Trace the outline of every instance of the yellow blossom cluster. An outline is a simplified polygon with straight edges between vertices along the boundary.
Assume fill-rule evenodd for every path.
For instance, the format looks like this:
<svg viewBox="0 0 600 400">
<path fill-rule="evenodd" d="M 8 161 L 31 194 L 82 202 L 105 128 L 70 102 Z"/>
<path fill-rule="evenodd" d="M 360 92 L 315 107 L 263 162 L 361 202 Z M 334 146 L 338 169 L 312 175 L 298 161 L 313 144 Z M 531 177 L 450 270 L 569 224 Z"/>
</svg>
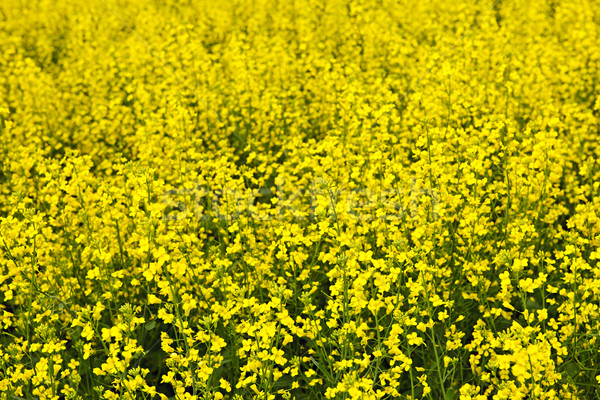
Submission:
<svg viewBox="0 0 600 400">
<path fill-rule="evenodd" d="M 600 2 L 593 0 L 1 0 L 0 5 L 0 400 L 21 399 L 193 400 L 361 399 L 591 399 L 600 397 L 600 113 Z"/>
</svg>

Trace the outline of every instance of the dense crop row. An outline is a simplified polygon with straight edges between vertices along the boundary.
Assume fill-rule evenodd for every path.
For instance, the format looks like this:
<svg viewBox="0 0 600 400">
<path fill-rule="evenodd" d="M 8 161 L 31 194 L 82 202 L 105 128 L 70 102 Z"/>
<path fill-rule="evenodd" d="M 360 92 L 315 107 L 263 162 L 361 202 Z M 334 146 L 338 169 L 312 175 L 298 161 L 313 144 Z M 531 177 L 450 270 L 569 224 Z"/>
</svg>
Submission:
<svg viewBox="0 0 600 400">
<path fill-rule="evenodd" d="M 126 0 L 1 0 L 0 17 L 0 399 L 410 399 L 591 399 L 600 397 L 600 251 L 600 135 L 600 2 L 593 0 Z"/>
</svg>

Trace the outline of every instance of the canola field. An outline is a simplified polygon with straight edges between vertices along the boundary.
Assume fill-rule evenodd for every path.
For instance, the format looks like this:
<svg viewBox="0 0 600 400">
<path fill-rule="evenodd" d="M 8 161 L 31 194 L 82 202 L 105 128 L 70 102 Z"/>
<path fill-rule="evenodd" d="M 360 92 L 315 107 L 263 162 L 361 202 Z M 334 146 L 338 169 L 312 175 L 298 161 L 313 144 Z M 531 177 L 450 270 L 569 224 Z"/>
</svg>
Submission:
<svg viewBox="0 0 600 400">
<path fill-rule="evenodd" d="M 600 374 L 600 1 L 586 0 L 2 0 L 0 8 L 0 400 L 100 399 L 123 400 L 427 399 L 432 400 L 599 399 Z"/>
</svg>

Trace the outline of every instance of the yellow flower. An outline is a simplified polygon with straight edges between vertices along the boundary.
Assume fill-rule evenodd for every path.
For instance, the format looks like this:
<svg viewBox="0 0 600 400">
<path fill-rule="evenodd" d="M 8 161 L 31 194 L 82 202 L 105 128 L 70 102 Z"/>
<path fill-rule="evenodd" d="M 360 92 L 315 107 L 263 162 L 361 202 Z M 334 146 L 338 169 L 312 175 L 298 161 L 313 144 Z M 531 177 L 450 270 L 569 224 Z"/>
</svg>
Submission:
<svg viewBox="0 0 600 400">
<path fill-rule="evenodd" d="M 424 340 L 418 336 L 416 332 L 413 332 L 407 335 L 408 343 L 410 345 L 414 345 L 419 346 L 423 344 L 424 342 Z"/>
<path fill-rule="evenodd" d="M 157 317 L 163 320 L 165 324 L 169 324 L 172 323 L 174 319 L 174 315 L 171 313 L 167 312 L 164 308 L 160 308 Z"/>
</svg>

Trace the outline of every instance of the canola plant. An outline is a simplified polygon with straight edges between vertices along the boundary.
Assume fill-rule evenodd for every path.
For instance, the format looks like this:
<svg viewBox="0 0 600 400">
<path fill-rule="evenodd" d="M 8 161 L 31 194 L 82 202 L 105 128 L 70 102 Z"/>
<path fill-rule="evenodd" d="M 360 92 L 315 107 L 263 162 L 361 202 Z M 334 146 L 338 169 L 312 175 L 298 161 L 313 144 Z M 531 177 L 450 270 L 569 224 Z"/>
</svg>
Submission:
<svg viewBox="0 0 600 400">
<path fill-rule="evenodd" d="M 600 397 L 600 251 L 600 1 L 582 0 L 2 0 L 0 8 L 0 400 L 119 399 L 204 400 L 279 399 L 594 399 Z"/>
</svg>

